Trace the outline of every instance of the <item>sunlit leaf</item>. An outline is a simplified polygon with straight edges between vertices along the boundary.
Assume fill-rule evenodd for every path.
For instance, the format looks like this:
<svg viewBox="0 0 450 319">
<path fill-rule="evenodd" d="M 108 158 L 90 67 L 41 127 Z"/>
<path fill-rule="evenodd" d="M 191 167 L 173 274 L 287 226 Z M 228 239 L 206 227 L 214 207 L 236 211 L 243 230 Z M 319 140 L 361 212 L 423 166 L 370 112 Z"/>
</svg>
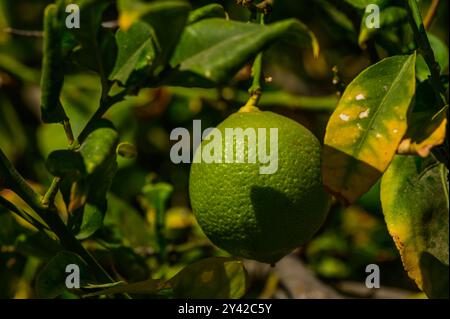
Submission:
<svg viewBox="0 0 450 319">
<path fill-rule="evenodd" d="M 176 298 L 185 298 L 204 299 L 208 298 L 221 299 L 229 298 L 234 299 L 240 298 L 245 294 L 247 287 L 247 274 L 242 262 L 230 258 L 214 257 L 199 261 L 193 264 L 188 266 L 182 270 L 169 281 L 173 289 Z"/>
<path fill-rule="evenodd" d="M 423 291 L 431 298 L 448 298 L 449 286 L 448 277 L 449 267 L 449 212 L 448 189 L 448 171 L 445 166 L 429 158 L 425 159 L 418 157 L 397 155 L 383 176 L 381 186 L 381 198 L 384 216 L 390 233 L 401 255 L 404 267 L 410 276 Z"/>
<path fill-rule="evenodd" d="M 322 165 L 324 182 L 327 188 L 340 199 L 347 203 L 352 203 L 368 190 L 379 178 L 386 169 L 395 154 L 399 144 L 407 129 L 407 116 L 410 104 L 415 91 L 415 54 L 408 56 L 396 56 L 387 58 L 363 71 L 346 89 L 335 111 L 329 120 L 326 131 Z"/>
<path fill-rule="evenodd" d="M 221 83 L 231 78 L 240 68 L 260 51 L 265 49 L 281 39 L 288 39 L 292 42 L 301 46 L 312 48 L 316 56 L 319 50 L 318 43 L 313 33 L 302 23 L 294 19 L 286 20 L 263 26 L 256 24 L 239 22 L 216 18 L 202 20 L 186 27 L 171 59 L 171 65 L 187 76 L 195 76 L 204 80 Z"/>
</svg>

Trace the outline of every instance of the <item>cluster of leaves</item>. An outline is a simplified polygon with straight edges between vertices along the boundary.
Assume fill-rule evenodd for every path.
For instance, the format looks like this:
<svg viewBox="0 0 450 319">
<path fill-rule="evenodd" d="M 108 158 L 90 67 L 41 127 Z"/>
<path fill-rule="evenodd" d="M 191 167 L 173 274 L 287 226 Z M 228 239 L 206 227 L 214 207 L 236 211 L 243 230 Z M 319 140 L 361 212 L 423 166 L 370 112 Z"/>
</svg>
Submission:
<svg viewBox="0 0 450 319">
<path fill-rule="evenodd" d="M 381 29 L 368 30 L 362 26 L 358 44 L 362 45 L 385 28 L 408 26 L 418 45 L 417 49 L 422 58 L 418 59 L 415 49 L 411 54 L 403 55 L 401 51 L 371 66 L 359 74 L 346 88 L 328 123 L 324 142 L 323 173 L 325 185 L 337 198 L 347 204 L 352 204 L 381 178 L 381 201 L 388 228 L 401 254 L 405 269 L 427 295 L 433 297 L 448 297 L 449 234 L 448 217 L 448 143 L 444 150 L 444 156 L 437 150 L 432 154 L 433 147 L 444 144 L 448 113 L 448 101 L 445 92 L 448 88 L 448 77 L 439 73 L 447 68 L 448 50 L 441 42 L 429 39 L 422 22 L 416 1 L 412 0 L 402 7 L 391 6 L 394 1 L 380 1 L 381 10 Z M 366 1 L 361 1 L 362 8 L 367 5 Z M 376 44 L 384 45 L 382 41 L 375 40 Z M 442 278 L 437 280 L 431 273 Z M 366 14 L 362 18 L 365 25 Z"/>
<path fill-rule="evenodd" d="M 159 149 L 160 153 L 149 151 L 152 158 L 167 152 L 167 135 L 155 124 L 137 124 L 132 114 L 138 113 L 148 122 L 157 121 L 171 100 L 165 120 L 184 125 L 195 116 L 204 100 L 242 105 L 248 95 L 246 91 L 228 92 L 226 85 L 259 53 L 270 48 L 281 61 L 286 52 L 276 47 L 306 48 L 317 61 L 307 64 L 306 73 L 321 73 L 312 66 L 320 65 L 319 46 L 316 36 L 302 23 L 295 19 L 284 19 L 285 13 L 275 5 L 273 12 L 275 22 L 265 25 L 231 20 L 221 5 L 211 4 L 194 10 L 187 1 L 93 0 L 59 0 L 47 6 L 44 17 L 43 57 L 41 74 L 0 51 L 0 67 L 27 83 L 41 83 L 40 115 L 44 123 L 36 133 L 39 151 L 46 159 L 45 166 L 35 170 L 51 172 L 53 179 L 49 190 L 24 186 L 25 182 L 1 153 L 0 188 L 7 188 L 1 193 L 0 226 L 0 245 L 32 257 L 24 263 L 11 266 L 23 269 L 23 279 L 35 283 L 37 294 L 42 297 L 65 297 L 110 295 L 166 297 L 242 297 L 249 283 L 241 261 L 225 257 L 210 248 L 189 214 L 178 208 L 168 209 L 168 202 L 175 190 L 173 186 L 145 177 L 147 171 L 135 167 L 137 149 Z M 437 147 L 444 141 L 448 110 L 446 96 L 448 78 L 440 73 L 448 67 L 448 49 L 440 39 L 425 31 L 414 1 L 378 0 L 320 0 L 311 5 L 326 14 L 325 25 L 341 30 L 351 44 L 369 52 L 374 64 L 359 74 L 345 89 L 336 108 L 336 97 L 303 97 L 276 90 L 264 92 L 259 106 L 278 105 L 316 111 L 334 111 L 327 124 L 323 160 L 323 173 L 325 186 L 344 204 L 353 204 L 381 179 L 381 200 L 388 229 L 398 248 L 407 272 L 430 297 L 445 297 L 448 290 L 448 235 L 448 153 Z M 385 235 L 370 217 L 351 206 L 343 214 L 342 225 L 321 234 L 306 250 L 306 256 L 322 276 L 340 277 L 363 266 L 366 261 L 379 259 L 380 251 L 391 257 L 392 251 L 372 238 Z M 24 130 L 10 102 L 1 95 L 0 137 L 9 136 L 6 153 L 11 159 L 25 146 Z M 80 264 L 83 289 L 69 292 L 65 289 L 66 264 Z M 347 252 L 349 246 L 365 258 L 352 260 L 352 267 L 335 267 L 339 260 L 330 258 L 329 251 Z M 381 9 L 381 29 L 367 29 L 365 7 L 376 3 Z M 65 7 L 75 3 L 80 7 L 81 29 L 67 29 Z M 105 16 L 117 18 L 117 27 L 104 27 Z M 364 223 L 368 228 L 363 235 L 351 223 Z M 134 138 L 146 146 L 138 148 L 126 142 Z M 342 240 L 339 227 L 350 234 L 351 240 Z M 285 1 L 286 11 L 301 4 Z M 186 176 L 175 170 L 176 179 L 186 182 Z M 219 102 L 212 109 L 223 118 Z M 0 262 L 0 275 L 7 270 Z M 133 175 L 133 183 L 123 183 Z M 12 211 L 18 218 L 12 218 L 7 211 Z M 110 278 L 102 267 L 115 276 Z M 40 270 L 36 280 L 34 272 Z"/>
</svg>

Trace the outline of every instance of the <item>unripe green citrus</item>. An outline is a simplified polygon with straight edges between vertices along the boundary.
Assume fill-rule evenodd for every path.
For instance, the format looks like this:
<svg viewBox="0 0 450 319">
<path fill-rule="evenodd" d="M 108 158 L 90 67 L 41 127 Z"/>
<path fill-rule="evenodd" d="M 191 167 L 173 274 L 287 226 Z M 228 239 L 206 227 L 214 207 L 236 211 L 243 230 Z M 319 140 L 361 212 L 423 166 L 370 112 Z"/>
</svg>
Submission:
<svg viewBox="0 0 450 319">
<path fill-rule="evenodd" d="M 254 163 L 208 163 L 203 162 L 191 164 L 189 191 L 193 211 L 203 231 L 214 244 L 234 255 L 269 263 L 274 263 L 298 246 L 307 242 L 318 230 L 324 221 L 329 208 L 330 199 L 322 186 L 320 157 L 321 151 L 320 143 L 310 131 L 293 120 L 271 112 L 253 111 L 234 113 L 217 127 L 222 134 L 223 151 L 226 147 L 225 128 L 259 129 L 266 128 L 268 141 L 270 128 L 278 128 L 278 170 L 272 174 L 260 174 L 260 167 L 268 164 Z M 204 139 L 202 147 L 212 142 Z M 233 139 L 233 150 L 236 151 L 236 139 Z M 248 155 L 248 143 L 245 143 L 245 154 Z"/>
</svg>

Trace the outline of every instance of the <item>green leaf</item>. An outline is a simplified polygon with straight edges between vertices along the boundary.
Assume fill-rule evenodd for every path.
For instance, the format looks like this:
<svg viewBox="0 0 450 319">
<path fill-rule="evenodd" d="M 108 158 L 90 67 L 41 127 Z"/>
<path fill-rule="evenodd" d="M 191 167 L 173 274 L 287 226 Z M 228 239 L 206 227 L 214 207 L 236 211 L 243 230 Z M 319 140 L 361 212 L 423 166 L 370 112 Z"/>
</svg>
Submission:
<svg viewBox="0 0 450 319">
<path fill-rule="evenodd" d="M 445 166 L 429 158 L 425 159 L 413 156 L 405 156 L 397 155 L 382 178 L 381 189 L 381 198 L 383 211 L 389 231 L 394 240 L 401 255 L 404 267 L 408 274 L 425 293 L 431 298 L 448 298 L 449 284 L 448 280 L 449 264 L 449 212 L 448 189 L 448 171 Z"/>
<path fill-rule="evenodd" d="M 72 188 L 69 209 L 70 214 L 69 225 L 72 230 L 77 234 L 77 239 L 84 239 L 89 237 L 102 226 L 107 207 L 106 197 L 111 184 L 117 170 L 117 160 L 116 150 L 118 143 L 118 133 L 112 126 L 111 122 L 104 120 L 100 120 L 93 124 L 93 129 L 87 136 L 80 148 L 78 153 L 73 155 L 73 162 L 78 163 L 76 167 L 81 166 L 85 173 L 80 179 L 78 179 Z M 83 164 L 79 164 L 80 160 L 75 156 L 80 156 Z M 61 170 L 61 166 L 57 169 Z"/>
<path fill-rule="evenodd" d="M 120 18 L 119 23 L 121 29 L 117 32 L 116 37 L 118 48 L 118 57 L 114 68 L 109 78 L 118 81 L 122 84 L 126 84 L 133 72 L 137 71 L 141 73 L 137 80 L 150 80 L 145 78 L 151 76 L 156 76 L 164 69 L 186 23 L 190 7 L 188 3 L 181 1 L 165 1 L 150 3 L 142 3 L 139 1 L 126 1 L 130 3 L 120 2 L 119 3 Z M 167 21 L 170 21 L 170 28 L 167 27 Z"/>
<path fill-rule="evenodd" d="M 115 57 L 115 46 L 111 32 L 103 32 L 101 26 L 103 13 L 113 1 L 111 0 L 60 0 L 59 4 L 65 8 L 70 4 L 75 4 L 79 6 L 80 23 L 80 27 L 69 29 L 63 26 L 65 41 L 69 45 L 68 50 L 73 51 L 71 57 L 76 63 L 93 71 L 98 73 L 101 77 L 106 78 L 111 69 L 109 57 Z M 69 14 L 66 13 L 64 17 Z"/>
<path fill-rule="evenodd" d="M 116 80 L 125 85 L 132 73 L 136 71 L 145 71 L 152 65 L 156 55 L 155 48 L 152 39 L 152 28 L 145 23 L 139 21 L 134 23 L 129 29 L 125 31 L 121 29 L 117 31 L 116 38 L 118 49 L 118 55 L 115 66 L 110 76 L 110 80 Z"/>
<path fill-rule="evenodd" d="M 170 63 L 181 72 L 180 76 L 201 78 L 204 83 L 211 82 L 221 83 L 228 80 L 255 55 L 281 39 L 287 39 L 305 47 L 311 47 L 316 56 L 319 50 L 318 43 L 313 33 L 303 24 L 297 20 L 291 19 L 278 22 L 265 26 L 255 24 L 232 21 L 216 18 L 202 20 L 186 27 L 176 48 Z"/>
<path fill-rule="evenodd" d="M 226 14 L 223 7 L 219 4 L 217 4 L 213 3 L 213 4 L 206 5 L 190 12 L 187 24 L 192 24 L 201 20 L 209 18 L 226 18 Z"/>
<path fill-rule="evenodd" d="M 77 232 L 76 239 L 86 239 L 95 233 L 103 224 L 104 217 L 107 210 L 107 202 L 106 197 L 111 184 L 117 170 L 117 164 L 115 156 L 109 159 L 105 166 L 104 166 L 94 174 L 91 175 L 87 178 L 76 183 L 83 185 L 81 194 L 76 194 L 82 197 L 82 201 L 85 205 L 72 214 L 71 224 L 74 225 Z"/>
<path fill-rule="evenodd" d="M 67 32 L 71 33 L 75 38 L 83 47 L 86 50 L 95 49 L 97 40 L 98 33 L 101 27 L 102 17 L 104 11 L 112 1 L 110 0 L 60 0 L 61 5 L 65 8 L 70 4 L 76 4 L 80 9 L 80 28 L 75 28 L 69 29 L 65 28 Z"/>
<path fill-rule="evenodd" d="M 142 11 L 141 20 L 145 22 L 151 26 L 153 30 L 153 40 L 157 51 L 155 68 L 154 71 L 156 76 L 164 68 L 165 68 L 186 24 L 191 7 L 187 2 L 181 1 L 166 1 L 157 2 L 150 4 L 147 9 Z M 170 28 L 167 27 L 167 21 L 170 21 Z"/>
<path fill-rule="evenodd" d="M 77 265 L 80 270 L 80 287 L 95 282 L 89 271 L 87 264 L 77 255 L 68 251 L 64 251 L 59 253 L 53 258 L 48 263 L 39 274 L 36 280 L 36 285 L 35 287 L 38 298 L 55 298 L 67 290 L 66 283 L 66 279 L 69 273 L 66 273 L 66 267 L 71 264 Z"/>
<path fill-rule="evenodd" d="M 117 148 L 117 154 L 125 158 L 136 158 L 137 156 L 137 148 L 133 144 L 125 142 L 121 143 L 120 143 Z"/>
<path fill-rule="evenodd" d="M 50 5 L 45 9 L 44 26 L 44 53 L 42 66 L 41 87 L 41 114 L 42 120 L 46 123 L 56 123 L 64 121 L 67 117 L 60 101 L 60 94 L 62 89 L 64 78 L 62 44 L 62 24 L 60 18 L 60 8 L 55 5 Z"/>
<path fill-rule="evenodd" d="M 386 169 L 394 156 L 398 146 L 407 129 L 407 116 L 413 95 L 415 91 L 415 54 L 408 56 L 396 56 L 387 58 L 368 68 L 352 81 L 345 91 L 329 121 L 326 129 L 322 168 L 325 186 L 340 199 L 347 203 L 353 203 L 375 183 Z"/>
<path fill-rule="evenodd" d="M 92 131 L 86 138 L 79 151 L 83 159 L 87 174 L 92 174 L 109 160 L 110 158 L 115 156 L 115 152 L 118 142 L 118 134 L 109 120 L 101 120 L 97 122 L 97 128 Z"/>
<path fill-rule="evenodd" d="M 212 257 L 197 262 L 186 267 L 171 279 L 170 282 L 176 298 L 211 299 L 235 299 L 243 297 L 247 288 L 247 274 L 242 262 L 231 258 L 217 257 Z"/>
<path fill-rule="evenodd" d="M 69 150 L 58 150 L 51 153 L 47 159 L 46 163 L 46 167 L 49 172 L 54 176 L 63 177 L 69 175 L 74 175 L 83 176 L 86 174 L 86 170 L 81 153 Z"/>
<path fill-rule="evenodd" d="M 78 136 L 84 127 L 85 124 L 98 107 L 101 95 L 101 87 L 100 82 L 94 74 L 79 73 L 75 75 L 66 75 L 61 96 L 61 100 L 66 109 L 72 128 L 74 135 Z M 37 131 L 37 140 L 40 151 L 44 157 L 48 157 L 51 152 L 58 149 L 63 149 L 67 148 L 67 139 L 65 134 L 61 134 L 62 127 L 58 124 L 40 125 Z"/>
<path fill-rule="evenodd" d="M 449 50 L 446 44 L 438 37 L 432 34 L 428 34 L 428 38 L 436 60 L 439 65 L 442 72 L 446 70 L 448 66 L 449 56 Z M 418 55 L 416 63 L 416 76 L 419 81 L 423 81 L 427 79 L 430 75 L 430 71 L 422 55 Z"/>
<path fill-rule="evenodd" d="M 407 10 L 401 7 L 391 6 L 393 7 L 388 7 L 380 11 L 380 28 L 368 28 L 366 21 L 367 17 L 373 13 L 366 13 L 362 18 L 359 36 L 358 43 L 360 47 L 364 47 L 366 42 L 370 39 L 374 37 L 378 33 L 383 31 L 383 30 L 397 26 L 399 26 L 407 21 L 408 17 Z"/>
</svg>

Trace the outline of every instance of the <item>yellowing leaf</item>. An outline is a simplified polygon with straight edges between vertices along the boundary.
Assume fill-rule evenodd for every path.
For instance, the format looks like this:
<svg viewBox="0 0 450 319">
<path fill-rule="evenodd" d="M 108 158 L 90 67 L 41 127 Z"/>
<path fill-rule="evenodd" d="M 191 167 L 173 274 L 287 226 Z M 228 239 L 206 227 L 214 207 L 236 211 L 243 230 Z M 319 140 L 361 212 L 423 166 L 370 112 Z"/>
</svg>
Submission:
<svg viewBox="0 0 450 319">
<path fill-rule="evenodd" d="M 421 112 L 420 114 L 416 114 L 411 121 L 410 127 L 407 132 L 405 137 L 400 144 L 398 148 L 398 153 L 403 154 L 418 155 L 422 157 L 427 157 L 433 147 L 443 144 L 445 139 L 446 133 L 447 118 L 446 117 L 446 108 L 441 111 L 430 118 L 430 115 L 425 112 Z"/>
<path fill-rule="evenodd" d="M 407 115 L 411 101 L 415 91 L 415 54 L 408 56 L 396 56 L 385 59 L 365 70 L 349 84 L 330 119 L 326 130 L 322 169 L 325 186 L 342 201 L 346 203 L 353 203 L 375 183 L 386 169 L 395 154 L 399 144 L 407 129 Z"/>
<path fill-rule="evenodd" d="M 390 233 L 400 253 L 404 267 L 408 274 L 425 293 L 431 298 L 448 298 L 449 275 L 449 228 L 448 171 L 444 165 L 430 158 L 425 159 L 415 156 L 407 156 L 397 155 L 383 176 L 381 184 L 381 197 L 383 212 Z"/>
</svg>

